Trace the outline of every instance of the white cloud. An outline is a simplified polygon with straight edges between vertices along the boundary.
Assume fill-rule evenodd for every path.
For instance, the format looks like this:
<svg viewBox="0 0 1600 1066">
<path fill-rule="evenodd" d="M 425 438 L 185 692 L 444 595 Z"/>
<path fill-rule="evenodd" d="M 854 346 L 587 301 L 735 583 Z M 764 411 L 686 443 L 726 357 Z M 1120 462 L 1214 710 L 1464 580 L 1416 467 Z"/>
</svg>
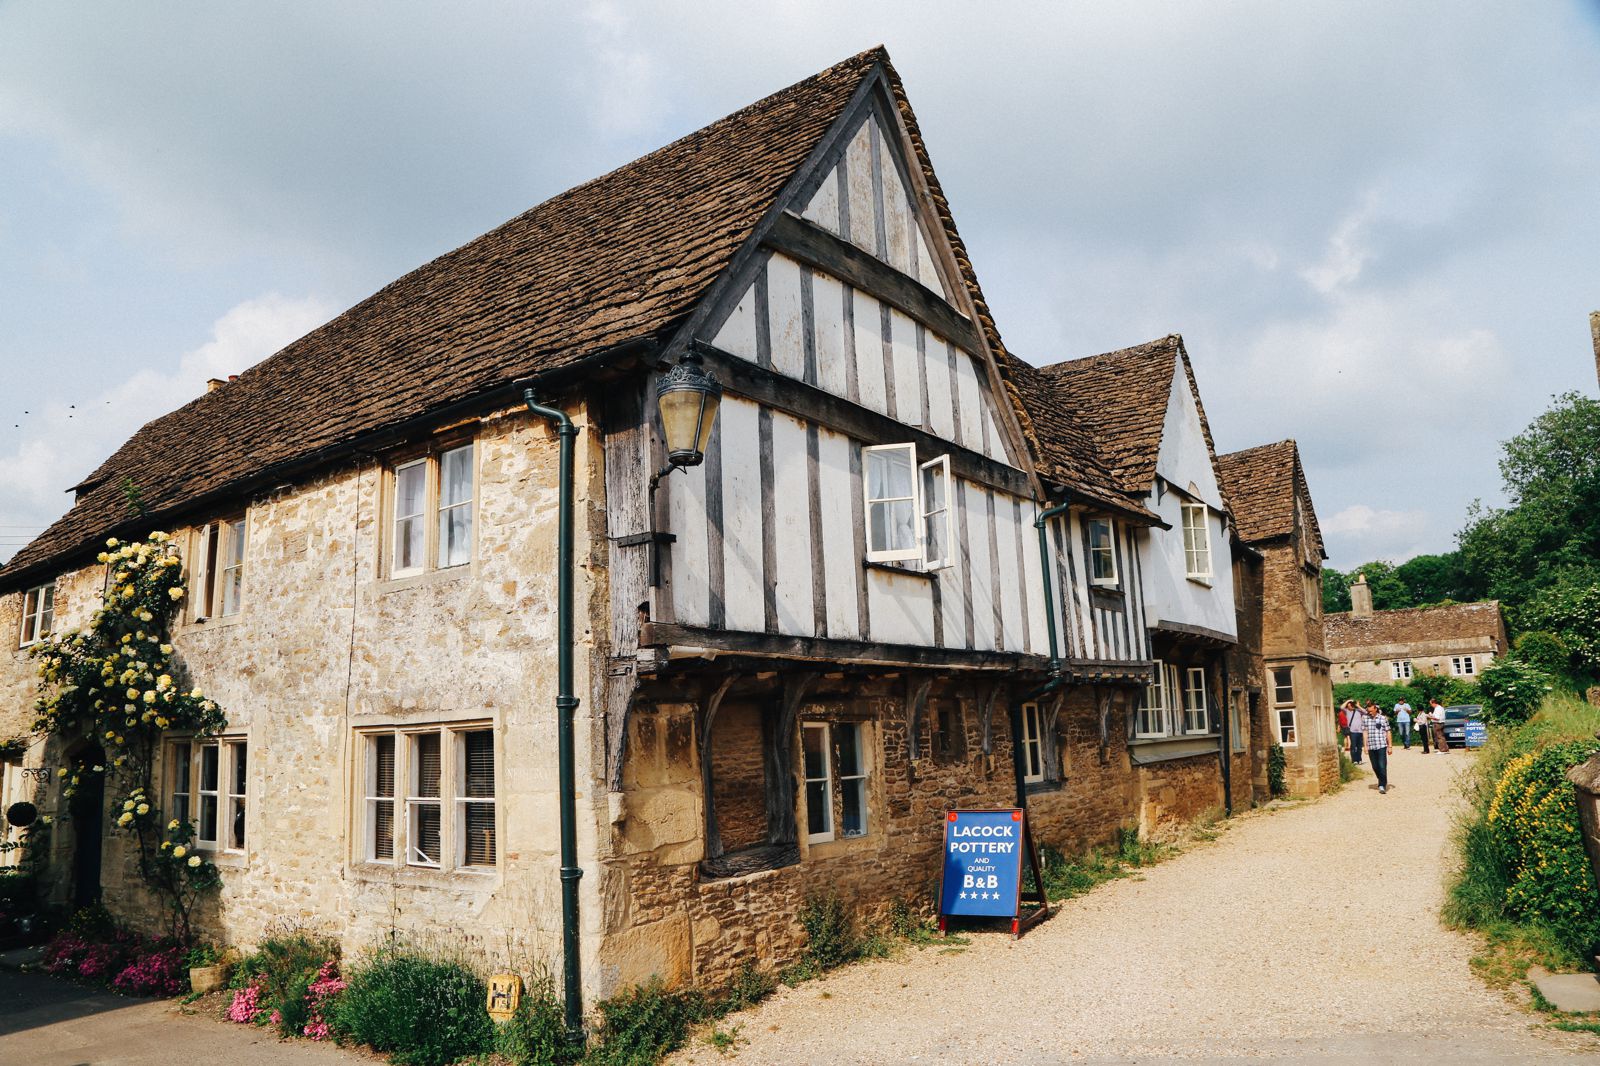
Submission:
<svg viewBox="0 0 1600 1066">
<path fill-rule="evenodd" d="M 1375 508 L 1365 504 L 1356 504 L 1344 508 L 1320 522 L 1323 532 L 1330 538 L 1337 538 L 1351 548 L 1350 558 L 1335 560 L 1335 564 L 1347 567 L 1378 558 L 1400 563 L 1412 557 L 1435 549 L 1428 546 L 1436 533 L 1435 524 L 1428 512 L 1419 509 L 1399 510 Z"/>
<path fill-rule="evenodd" d="M 71 500 L 62 491 L 85 476 L 144 423 L 187 402 L 204 391 L 208 379 L 242 371 L 328 319 L 335 310 L 317 297 L 290 298 L 274 293 L 237 304 L 214 322 L 209 339 L 165 367 L 141 369 L 85 400 L 71 404 L 57 401 L 27 415 L 15 448 L 0 457 L 0 534 L 0 559 L 8 558 L 20 547 L 19 538 L 37 532 L 65 511 Z"/>
</svg>

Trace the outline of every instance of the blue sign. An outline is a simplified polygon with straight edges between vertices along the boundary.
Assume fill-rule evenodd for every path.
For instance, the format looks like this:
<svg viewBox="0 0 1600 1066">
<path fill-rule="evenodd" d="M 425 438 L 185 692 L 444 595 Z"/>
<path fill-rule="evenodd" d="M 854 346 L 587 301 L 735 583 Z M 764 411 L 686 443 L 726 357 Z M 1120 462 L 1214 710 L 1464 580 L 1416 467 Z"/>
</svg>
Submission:
<svg viewBox="0 0 1600 1066">
<path fill-rule="evenodd" d="M 1019 912 L 1024 850 L 1023 811 L 1019 809 L 961 810 L 948 812 L 945 826 L 944 855 L 940 909 L 941 915 L 1016 918 Z"/>
<path fill-rule="evenodd" d="M 1482 720 L 1470 719 L 1466 721 L 1464 731 L 1465 743 L 1468 748 L 1475 748 L 1482 747 L 1487 739 L 1487 730 L 1486 725 Z"/>
</svg>

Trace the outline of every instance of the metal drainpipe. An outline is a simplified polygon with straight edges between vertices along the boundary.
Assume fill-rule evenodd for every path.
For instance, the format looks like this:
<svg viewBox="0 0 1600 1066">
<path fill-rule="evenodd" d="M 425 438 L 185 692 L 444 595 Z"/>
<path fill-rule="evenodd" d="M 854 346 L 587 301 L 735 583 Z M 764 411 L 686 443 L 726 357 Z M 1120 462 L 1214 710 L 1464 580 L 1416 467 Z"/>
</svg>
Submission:
<svg viewBox="0 0 1600 1066">
<path fill-rule="evenodd" d="M 1232 725 L 1234 718 L 1234 710 L 1231 700 L 1230 673 L 1227 660 L 1227 655 L 1225 651 L 1221 662 L 1223 719 L 1221 725 L 1221 739 L 1220 746 L 1221 768 L 1225 797 L 1225 817 L 1231 817 L 1233 813 L 1231 789 L 1232 734 Z"/>
<path fill-rule="evenodd" d="M 562 906 L 564 1019 L 569 1039 L 581 1044 L 584 1038 L 580 977 L 578 883 L 583 873 L 577 862 L 573 720 L 579 700 L 573 693 L 573 551 L 574 439 L 579 431 L 564 411 L 537 403 L 532 387 L 522 387 L 523 400 L 531 412 L 552 422 L 559 439 L 557 690 L 559 813 Z"/>
</svg>

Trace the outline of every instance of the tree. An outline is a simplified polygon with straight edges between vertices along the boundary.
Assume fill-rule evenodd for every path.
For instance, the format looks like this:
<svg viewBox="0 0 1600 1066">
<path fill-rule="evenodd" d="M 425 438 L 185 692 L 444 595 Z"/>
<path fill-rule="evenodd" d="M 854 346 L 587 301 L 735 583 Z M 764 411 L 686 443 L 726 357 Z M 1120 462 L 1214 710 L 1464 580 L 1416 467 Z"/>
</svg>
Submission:
<svg viewBox="0 0 1600 1066">
<path fill-rule="evenodd" d="M 1470 510 L 1468 526 L 1459 534 L 1460 553 L 1470 582 L 1484 594 L 1509 603 L 1516 621 L 1515 610 L 1553 587 L 1581 588 L 1600 584 L 1600 403 L 1572 392 L 1561 396 L 1523 432 L 1505 443 L 1500 468 L 1509 505 L 1491 509 L 1476 502 Z"/>
<path fill-rule="evenodd" d="M 1419 555 L 1399 565 L 1394 572 L 1407 589 L 1415 606 L 1431 605 L 1449 601 L 1468 601 L 1478 598 L 1470 584 L 1465 566 L 1459 551 L 1436 555 Z"/>
<path fill-rule="evenodd" d="M 1348 588 L 1350 577 L 1338 570 L 1330 567 L 1324 567 L 1321 572 L 1322 578 L 1323 613 L 1347 612 L 1352 608 Z"/>
</svg>

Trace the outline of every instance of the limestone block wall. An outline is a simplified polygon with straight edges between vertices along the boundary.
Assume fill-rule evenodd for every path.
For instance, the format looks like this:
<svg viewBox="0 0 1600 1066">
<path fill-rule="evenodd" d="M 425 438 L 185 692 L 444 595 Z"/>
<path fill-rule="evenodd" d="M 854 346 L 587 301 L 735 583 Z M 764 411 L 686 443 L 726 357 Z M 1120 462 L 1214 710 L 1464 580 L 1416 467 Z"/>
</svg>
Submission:
<svg viewBox="0 0 1600 1066">
<path fill-rule="evenodd" d="M 1143 765 L 1138 770 L 1139 824 L 1143 835 L 1155 835 L 1180 825 L 1222 812 L 1224 798 L 1218 757 L 1212 753 Z"/>
<path fill-rule="evenodd" d="M 208 934 L 246 945 L 285 923 L 313 926 L 341 938 L 347 951 L 359 951 L 389 932 L 449 930 L 463 943 L 503 956 L 509 944 L 525 957 L 555 960 L 560 944 L 555 731 L 556 444 L 545 423 L 513 409 L 453 428 L 476 437 L 476 547 L 471 565 L 391 581 L 381 568 L 386 491 L 381 457 L 249 501 L 243 608 L 236 617 L 178 627 L 173 638 L 190 682 L 218 701 L 228 714 L 228 733 L 248 742 L 247 850 L 218 856 L 225 883 L 201 915 Z M 361 840 L 362 729 L 470 723 L 493 729 L 495 749 L 498 864 L 493 868 L 452 872 L 366 862 Z M 590 550 L 605 533 L 591 527 L 599 453 L 592 432 L 580 436 L 576 542 L 584 565 L 576 591 L 579 643 L 578 780 L 595 780 L 596 720 L 584 685 L 595 635 L 585 627 L 603 594 L 604 553 Z M 132 857 L 118 837 L 105 846 L 105 898 L 115 912 L 146 923 L 156 920 L 132 874 Z M 104 569 L 95 565 L 62 577 L 62 627 L 86 616 Z M 14 718 L 32 691 L 31 670 L 13 654 L 0 664 L 0 713 Z M 605 792 L 582 787 L 579 823 L 581 853 L 594 854 L 597 828 L 605 824 Z M 598 886 L 592 877 L 583 882 L 586 922 L 598 929 Z M 62 824 L 54 839 L 61 859 L 71 852 L 72 829 Z M 0 618 L 15 621 L 19 596 L 0 601 Z M 587 429 L 586 411 L 570 412 Z"/>
<path fill-rule="evenodd" d="M 1335 679 L 1340 682 L 1393 683 L 1392 663 L 1397 660 L 1411 660 L 1414 674 L 1431 674 L 1452 676 L 1451 657 L 1472 654 L 1475 661 L 1475 674 L 1461 679 L 1471 681 L 1497 658 L 1495 642 L 1489 637 L 1464 637 L 1455 639 L 1421 642 L 1416 644 L 1377 646 L 1359 649 L 1360 657 L 1335 663 Z"/>
</svg>

